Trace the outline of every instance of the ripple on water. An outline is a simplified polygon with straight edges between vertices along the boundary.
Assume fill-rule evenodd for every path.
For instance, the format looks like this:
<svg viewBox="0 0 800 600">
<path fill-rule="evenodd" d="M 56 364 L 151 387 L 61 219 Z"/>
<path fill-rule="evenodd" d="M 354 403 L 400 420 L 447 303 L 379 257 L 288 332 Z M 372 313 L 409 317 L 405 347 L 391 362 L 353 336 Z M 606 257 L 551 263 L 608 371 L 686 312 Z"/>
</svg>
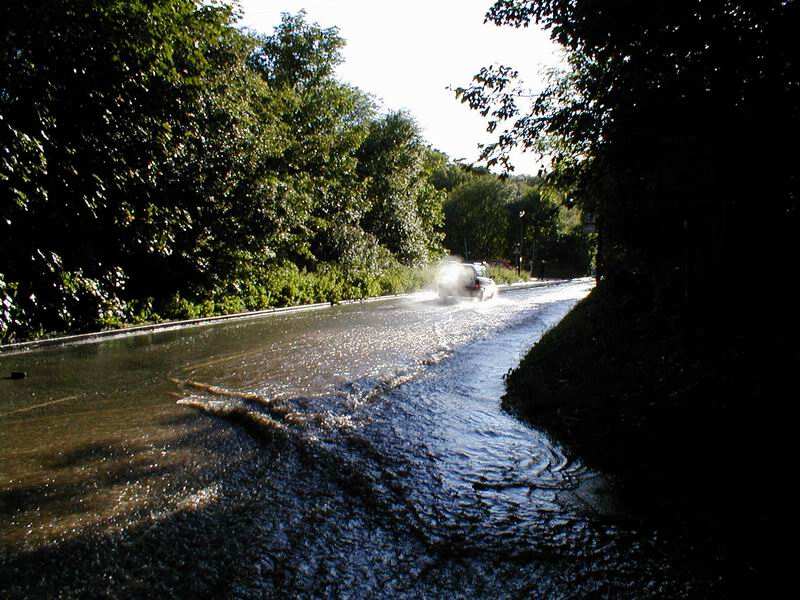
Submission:
<svg viewBox="0 0 800 600">
<path fill-rule="evenodd" d="M 528 566 L 534 557 L 554 552 L 574 554 L 602 546 L 587 523 L 591 509 L 588 471 L 568 457 L 544 435 L 519 423 L 500 409 L 503 373 L 516 364 L 529 345 L 589 289 L 582 284 L 507 295 L 483 304 L 468 302 L 444 305 L 426 295 L 381 305 L 336 307 L 328 313 L 296 315 L 158 336 L 131 349 L 119 341 L 66 355 L 69 367 L 53 360 L 53 373 L 111 373 L 109 379 L 90 378 L 102 402 L 81 422 L 119 432 L 131 423 L 130 413 L 114 421 L 109 417 L 122 407 L 156 406 L 153 398 L 163 398 L 173 411 L 168 422 L 149 426 L 141 407 L 137 427 L 147 434 L 176 429 L 177 417 L 186 418 L 169 393 L 179 394 L 178 406 L 199 410 L 222 421 L 206 430 L 209 419 L 188 419 L 199 437 L 179 455 L 164 444 L 165 455 L 151 456 L 136 481 L 108 483 L 98 494 L 116 499 L 134 524 L 141 500 L 170 489 L 158 522 L 171 520 L 174 512 L 197 513 L 227 507 L 233 497 L 251 498 L 258 488 L 264 512 L 245 536 L 263 572 L 252 577 L 260 584 L 272 569 L 279 589 L 341 592 L 350 588 L 369 593 L 404 590 L 408 596 L 447 595 L 447 590 L 499 590 L 512 583 L 525 590 L 518 566 L 506 567 L 494 557 L 516 557 Z M 150 467 L 167 463 L 172 456 L 176 472 L 189 464 L 218 461 L 220 476 L 175 490 L 162 483 L 175 477 Z M 118 462 L 128 470 L 145 451 L 126 440 Z M 218 445 L 219 456 L 198 454 L 216 431 L 235 432 Z M 266 455 L 272 447 L 282 454 L 262 471 L 251 457 Z M 64 422 L 72 423 L 80 415 L 66 402 L 48 407 L 65 411 Z M 53 508 L 43 507 L 39 520 L 47 523 L 58 518 Z M 73 392 L 67 386 L 48 398 L 65 398 Z M 416 588 L 418 578 L 427 579 L 429 588 Z M 254 445 L 244 432 L 267 443 Z M 91 470 L 86 486 L 99 480 Z M 247 458 L 237 463 L 242 448 L 247 448 Z M 99 449 L 90 456 L 107 456 L 107 450 Z"/>
<path fill-rule="evenodd" d="M 403 317 L 386 311 L 380 328 L 373 322 L 337 335 L 335 344 L 326 344 L 326 330 L 316 329 L 308 341 L 290 343 L 314 362 L 315 377 L 297 380 L 295 390 L 283 389 L 279 398 L 268 400 L 271 385 L 251 386 L 259 392 L 243 392 L 183 381 L 194 393 L 180 402 L 215 415 L 269 432 L 275 430 L 327 441 L 327 451 L 344 456 L 353 449 L 352 444 L 340 447 L 333 443 L 344 432 L 360 431 L 371 451 L 354 459 L 382 463 L 362 467 L 377 479 L 391 479 L 394 483 L 388 492 L 422 528 L 439 539 L 466 534 L 474 522 L 483 522 L 481 537 L 489 541 L 508 537 L 529 538 L 532 526 L 549 520 L 554 513 L 573 516 L 576 510 L 585 510 L 591 503 L 560 502 L 561 493 L 576 490 L 584 479 L 592 477 L 579 462 L 573 462 L 543 434 L 525 426 L 501 410 L 502 376 L 540 334 L 561 318 L 584 291 L 552 289 L 521 302 L 502 298 L 489 304 L 428 305 L 417 307 L 431 300 L 423 298 L 406 303 Z M 249 368 L 267 363 L 269 358 L 252 353 L 236 360 L 250 360 Z M 195 375 L 201 368 L 194 366 L 186 370 Z"/>
</svg>

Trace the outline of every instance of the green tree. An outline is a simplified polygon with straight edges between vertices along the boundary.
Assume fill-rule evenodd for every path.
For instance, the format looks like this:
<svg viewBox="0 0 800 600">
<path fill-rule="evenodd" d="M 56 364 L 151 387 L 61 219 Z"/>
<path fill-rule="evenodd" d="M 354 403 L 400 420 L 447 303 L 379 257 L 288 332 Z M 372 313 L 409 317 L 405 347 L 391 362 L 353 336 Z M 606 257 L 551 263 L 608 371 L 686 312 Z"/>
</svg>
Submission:
<svg viewBox="0 0 800 600">
<path fill-rule="evenodd" d="M 441 232 L 443 194 L 430 183 L 430 173 L 426 167 L 426 159 L 430 150 L 425 146 L 417 125 L 408 114 L 397 111 L 371 123 L 369 133 L 358 151 L 359 175 L 367 182 L 369 207 L 362 220 L 362 226 L 403 262 L 410 264 L 422 263 L 441 253 Z"/>
<path fill-rule="evenodd" d="M 527 186 L 517 199 L 508 205 L 510 228 L 507 235 L 509 243 L 508 256 L 514 256 L 517 251 L 521 252 L 524 264 L 536 275 L 553 277 L 589 274 L 591 267 L 593 241 L 591 235 L 584 231 L 580 210 L 576 207 L 571 207 L 555 193 L 539 185 Z"/>
<path fill-rule="evenodd" d="M 188 315 L 266 305 L 273 296 L 286 300 L 339 296 L 342 289 L 272 295 L 283 276 L 291 289 L 318 268 L 330 288 L 341 275 L 350 290 L 377 294 L 381 272 L 426 260 L 439 252 L 442 194 L 431 183 L 431 156 L 409 116 L 377 117 L 372 98 L 334 78 L 344 41 L 334 29 L 307 22 L 304 13 L 284 16 L 272 35 L 253 35 L 237 30 L 234 9 L 222 3 L 186 0 L 58 0 L 45 6 L 11 0 L 0 5 L 0 20 L 8 25 L 0 38 L 0 232 L 4 244 L 0 256 L 0 335 L 5 339 L 45 332 L 88 329 L 152 316 L 154 311 Z"/>
<path fill-rule="evenodd" d="M 7 26 L 0 43 L 0 102 L 2 147 L 8 149 L 0 166 L 0 191 L 3 197 L 0 236 L 5 240 L 2 270 L 16 286 L 18 303 L 36 322 L 29 325 L 49 329 L 84 328 L 102 318 L 121 316 L 128 268 L 142 255 L 176 256 L 176 241 L 191 225 L 190 207 L 163 193 L 173 176 L 171 165 L 180 160 L 199 133 L 194 111 L 202 106 L 208 93 L 207 82 L 232 56 L 229 50 L 238 34 L 228 27 L 231 17 L 230 8 L 181 0 L 87 2 L 66 0 L 40 5 L 11 0 L 0 7 L 0 18 Z"/>
<path fill-rule="evenodd" d="M 447 155 L 439 151 L 431 150 L 428 154 L 426 168 L 430 174 L 430 181 L 435 188 L 449 193 L 458 186 L 466 182 L 472 177 L 473 173 L 470 167 L 457 163 L 452 162 Z"/>
<path fill-rule="evenodd" d="M 451 253 L 463 256 L 466 260 L 483 260 L 505 257 L 508 246 L 508 233 L 511 223 L 507 206 L 513 195 L 513 189 L 492 175 L 484 175 L 455 188 L 448 197 L 444 207 L 446 227 L 445 234 L 445 244 Z"/>
<path fill-rule="evenodd" d="M 293 233 L 295 249 L 288 257 L 313 264 L 314 260 L 335 260 L 339 258 L 337 245 L 331 241 L 337 237 L 336 228 L 357 226 L 367 207 L 364 184 L 357 172 L 357 152 L 366 136 L 374 113 L 373 101 L 359 90 L 339 82 L 334 77 L 335 67 L 342 62 L 341 52 L 344 42 L 336 28 L 323 29 L 306 21 L 304 11 L 295 15 L 285 14 L 272 35 L 261 38 L 258 50 L 250 57 L 250 65 L 265 81 L 270 91 L 270 110 L 275 112 L 281 124 L 280 137 L 286 143 L 281 152 L 262 164 L 265 170 L 273 173 L 304 201 L 299 206 L 301 224 Z"/>
</svg>

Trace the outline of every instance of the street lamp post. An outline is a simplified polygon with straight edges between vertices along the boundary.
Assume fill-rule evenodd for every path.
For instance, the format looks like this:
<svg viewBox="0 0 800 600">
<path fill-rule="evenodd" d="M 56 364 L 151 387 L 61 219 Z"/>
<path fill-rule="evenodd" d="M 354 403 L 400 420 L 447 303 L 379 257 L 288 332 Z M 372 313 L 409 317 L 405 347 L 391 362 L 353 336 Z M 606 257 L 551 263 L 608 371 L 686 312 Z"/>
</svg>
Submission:
<svg viewBox="0 0 800 600">
<path fill-rule="evenodd" d="M 518 278 L 521 274 L 521 268 L 523 253 L 523 218 L 525 214 L 525 210 L 519 210 L 519 239 L 517 257 L 517 272 Z"/>
</svg>

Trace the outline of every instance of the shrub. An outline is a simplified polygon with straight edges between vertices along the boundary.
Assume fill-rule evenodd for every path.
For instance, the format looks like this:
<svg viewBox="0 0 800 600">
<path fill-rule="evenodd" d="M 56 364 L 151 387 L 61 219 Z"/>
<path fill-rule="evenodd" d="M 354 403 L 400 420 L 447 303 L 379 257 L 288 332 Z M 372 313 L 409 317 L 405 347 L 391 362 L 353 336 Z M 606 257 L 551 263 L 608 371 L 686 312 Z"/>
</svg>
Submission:
<svg viewBox="0 0 800 600">
<path fill-rule="evenodd" d="M 432 267 L 414 268 L 400 264 L 379 247 L 373 247 L 362 255 L 352 254 L 347 265 L 336 263 L 319 263 L 313 271 L 287 261 L 269 265 L 244 261 L 237 266 L 229 280 L 219 285 L 210 293 L 193 295 L 189 292 L 177 292 L 162 301 L 151 297 L 140 300 L 123 301 L 119 295 L 124 279 L 119 272 L 100 279 L 87 277 L 80 271 L 61 273 L 60 297 L 64 300 L 59 309 L 62 327 L 54 331 L 67 331 L 114 328 L 160 322 L 164 320 L 183 320 L 288 306 L 325 302 L 336 303 L 346 300 L 412 292 L 431 284 L 437 271 Z M 34 337 L 32 324 L 23 321 L 24 315 L 15 302 L 16 287 L 0 276 L 0 341 L 9 342 L 15 339 L 16 332 L 23 331 L 29 339 Z M 39 328 L 36 338 L 43 335 L 47 328 Z"/>
<path fill-rule="evenodd" d="M 515 269 L 510 268 L 500 265 L 490 265 L 487 269 L 487 274 L 499 284 L 507 284 L 526 280 L 530 278 L 530 272 L 523 270 L 519 276 Z"/>
</svg>

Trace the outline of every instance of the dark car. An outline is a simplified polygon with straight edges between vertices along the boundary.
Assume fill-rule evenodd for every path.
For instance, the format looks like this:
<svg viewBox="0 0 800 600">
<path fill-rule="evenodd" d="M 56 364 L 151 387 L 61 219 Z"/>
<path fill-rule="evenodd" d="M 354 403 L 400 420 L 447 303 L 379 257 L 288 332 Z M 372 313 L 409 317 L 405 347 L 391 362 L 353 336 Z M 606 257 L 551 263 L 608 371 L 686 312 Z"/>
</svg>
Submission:
<svg viewBox="0 0 800 600">
<path fill-rule="evenodd" d="M 437 289 L 440 298 L 457 297 L 468 297 L 483 300 L 489 299 L 497 294 L 497 286 L 493 279 L 486 276 L 486 269 L 482 264 L 458 263 L 445 263 L 440 272 L 437 282 Z"/>
</svg>

